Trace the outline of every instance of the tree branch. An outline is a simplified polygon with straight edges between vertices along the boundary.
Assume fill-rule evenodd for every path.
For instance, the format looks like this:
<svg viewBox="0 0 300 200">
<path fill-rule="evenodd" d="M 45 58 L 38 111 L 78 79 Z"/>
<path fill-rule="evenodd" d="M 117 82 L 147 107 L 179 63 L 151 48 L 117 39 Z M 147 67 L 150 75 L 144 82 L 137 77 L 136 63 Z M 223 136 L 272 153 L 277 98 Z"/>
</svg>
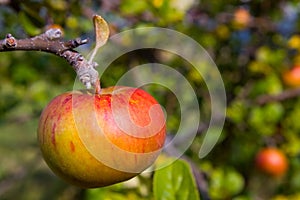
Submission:
<svg viewBox="0 0 300 200">
<path fill-rule="evenodd" d="M 67 41 L 62 41 L 62 31 L 56 28 L 54 29 L 50 29 L 43 33 L 37 36 L 31 38 L 21 39 L 17 39 L 10 34 L 7 34 L 3 40 L 0 40 L 0 52 L 21 50 L 24 51 L 41 51 L 51 53 L 63 58 L 71 65 L 76 72 L 78 76 L 80 81 L 89 89 L 93 86 L 96 90 L 96 94 L 100 92 L 100 83 L 98 73 L 95 68 L 98 64 L 94 62 L 90 62 L 85 59 L 80 53 L 73 49 L 79 46 L 88 43 L 88 39 L 81 39 L 79 38 Z"/>
<path fill-rule="evenodd" d="M 260 105 L 263 105 L 270 102 L 274 102 L 283 101 L 292 98 L 296 98 L 294 97 L 300 96 L 300 88 L 292 88 L 294 89 L 290 89 L 286 90 L 279 94 L 275 95 L 264 95 L 258 96 L 255 100 L 256 103 Z"/>
</svg>

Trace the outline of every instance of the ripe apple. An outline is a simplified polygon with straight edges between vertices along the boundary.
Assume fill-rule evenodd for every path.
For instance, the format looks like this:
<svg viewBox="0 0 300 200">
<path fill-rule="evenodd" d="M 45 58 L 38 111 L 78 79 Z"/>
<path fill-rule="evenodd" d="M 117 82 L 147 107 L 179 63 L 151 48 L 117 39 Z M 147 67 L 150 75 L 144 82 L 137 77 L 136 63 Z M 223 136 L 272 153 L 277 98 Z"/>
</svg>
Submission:
<svg viewBox="0 0 300 200">
<path fill-rule="evenodd" d="M 284 82 L 287 86 L 296 87 L 300 86 L 300 65 L 297 65 L 295 66 L 290 70 L 283 73 L 283 80 Z"/>
<path fill-rule="evenodd" d="M 246 8 L 241 8 L 243 7 L 239 8 L 234 11 L 233 20 L 234 25 L 238 28 L 244 28 L 249 25 L 249 24 L 251 21 L 251 16 L 249 12 Z"/>
<path fill-rule="evenodd" d="M 276 148 L 268 147 L 269 148 L 265 148 L 258 152 L 257 156 L 256 157 L 256 165 L 262 172 L 266 172 L 265 173 L 275 177 L 279 177 L 285 174 L 288 168 L 288 162 L 286 157 L 284 153 L 280 150 Z"/>
<path fill-rule="evenodd" d="M 152 96 L 141 89 L 121 86 L 102 89 L 99 94 L 93 94 L 88 91 L 73 91 L 62 94 L 54 98 L 43 111 L 40 118 L 38 129 L 38 139 L 43 156 L 46 162 L 55 173 L 66 181 L 83 188 L 89 188 L 105 186 L 127 180 L 135 176 L 150 166 L 157 158 L 164 144 L 166 133 L 165 118 L 163 110 L 157 102 Z"/>
</svg>

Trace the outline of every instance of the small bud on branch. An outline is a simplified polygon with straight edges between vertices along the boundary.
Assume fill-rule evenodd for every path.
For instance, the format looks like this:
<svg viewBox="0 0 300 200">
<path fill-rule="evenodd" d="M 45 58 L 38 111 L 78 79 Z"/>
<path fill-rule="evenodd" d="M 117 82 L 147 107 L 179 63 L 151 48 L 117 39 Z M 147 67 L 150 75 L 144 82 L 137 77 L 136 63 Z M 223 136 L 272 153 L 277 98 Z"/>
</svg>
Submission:
<svg viewBox="0 0 300 200">
<path fill-rule="evenodd" d="M 5 39 L 4 40 L 2 44 L 7 48 L 15 48 L 17 45 L 16 39 L 10 34 L 7 34 Z"/>
</svg>

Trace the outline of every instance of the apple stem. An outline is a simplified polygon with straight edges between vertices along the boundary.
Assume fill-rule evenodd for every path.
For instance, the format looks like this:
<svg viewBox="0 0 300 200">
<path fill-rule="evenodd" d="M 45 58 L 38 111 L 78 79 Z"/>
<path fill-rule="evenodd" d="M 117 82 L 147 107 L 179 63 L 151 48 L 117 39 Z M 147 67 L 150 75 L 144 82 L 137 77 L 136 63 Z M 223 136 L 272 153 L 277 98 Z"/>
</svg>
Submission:
<svg viewBox="0 0 300 200">
<path fill-rule="evenodd" d="M 100 80 L 98 79 L 95 84 L 94 89 L 95 87 L 95 94 L 100 94 L 101 90 L 101 87 Z"/>
<path fill-rule="evenodd" d="M 78 52 L 73 49 L 77 47 L 88 43 L 88 39 L 83 39 L 79 38 L 66 41 L 62 41 L 62 31 L 57 28 L 52 28 L 41 34 L 34 37 L 22 39 L 17 39 L 11 34 L 7 34 L 3 40 L 0 40 L 0 52 L 21 50 L 24 51 L 41 51 L 51 53 L 63 58 L 71 65 L 76 72 L 78 76 L 80 81 L 89 89 L 93 86 L 96 90 L 96 94 L 100 92 L 100 87 L 99 74 L 95 68 L 98 64 L 95 62 L 90 62 L 82 55 Z"/>
</svg>

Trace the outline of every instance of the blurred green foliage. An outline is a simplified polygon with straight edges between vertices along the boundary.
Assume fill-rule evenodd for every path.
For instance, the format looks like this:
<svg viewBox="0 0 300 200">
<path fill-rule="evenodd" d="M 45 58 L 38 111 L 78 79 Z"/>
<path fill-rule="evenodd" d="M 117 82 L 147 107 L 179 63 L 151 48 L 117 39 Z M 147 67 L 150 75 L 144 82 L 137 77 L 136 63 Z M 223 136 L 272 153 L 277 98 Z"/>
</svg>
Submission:
<svg viewBox="0 0 300 200">
<path fill-rule="evenodd" d="M 298 121 L 300 117 L 300 100 L 296 89 L 288 87 L 283 81 L 282 74 L 294 66 L 300 64 L 300 37 L 299 33 L 300 23 L 300 4 L 297 0 L 285 1 L 257 0 L 240 1 L 176 0 L 147 0 L 143 1 L 127 0 L 78 1 L 36 0 L 26 0 L 20 1 L 9 0 L 0 2 L 0 37 L 4 38 L 7 33 L 11 33 L 17 38 L 29 37 L 43 32 L 48 25 L 56 24 L 62 27 L 66 40 L 78 37 L 93 37 L 92 15 L 96 13 L 103 16 L 109 23 L 112 34 L 132 28 L 144 26 L 158 26 L 177 30 L 191 37 L 204 47 L 218 66 L 225 84 L 228 103 L 227 117 L 222 135 L 217 145 L 208 156 L 200 160 L 197 155 L 203 139 L 199 135 L 185 154 L 205 177 L 199 181 L 205 182 L 206 191 L 200 190 L 200 197 L 205 198 L 205 192 L 213 199 L 234 199 L 238 200 L 259 199 L 272 199 L 276 200 L 299 199 L 300 193 L 300 126 Z M 62 199 L 149 199 L 160 198 L 162 191 L 153 194 L 152 175 L 144 175 L 127 182 L 104 188 L 85 190 L 68 185 L 53 175 L 42 159 L 36 140 L 36 131 L 39 116 L 43 108 L 54 96 L 72 89 L 76 75 L 66 61 L 53 55 L 39 52 L 3 52 L 0 57 L 0 199 Z M 101 78 L 102 86 L 114 85 L 123 74 L 136 65 L 152 62 L 162 63 L 175 68 L 189 80 L 199 98 L 202 124 L 208 124 L 210 115 L 209 94 L 201 76 L 183 59 L 158 50 L 147 49 L 129 53 L 115 60 Z M 275 179 L 262 174 L 255 168 L 254 161 L 256 152 L 266 146 L 275 146 L 283 151 L 289 159 L 289 169 L 286 176 Z M 170 134 L 175 133 L 180 121 L 177 98 L 169 91 L 162 87 L 148 86 L 148 91 L 154 95 L 164 107 L 168 115 L 168 129 Z M 167 175 L 174 176 L 173 170 L 186 181 L 193 180 L 191 173 L 182 174 L 174 169 L 179 166 L 174 165 L 159 171 L 156 177 Z M 264 95 L 285 95 L 287 91 L 296 93 L 290 97 L 274 102 L 267 100 L 262 103 L 257 100 Z M 85 55 L 90 52 L 92 43 L 78 49 Z M 174 186 L 169 176 L 162 179 L 166 187 Z"/>
</svg>

